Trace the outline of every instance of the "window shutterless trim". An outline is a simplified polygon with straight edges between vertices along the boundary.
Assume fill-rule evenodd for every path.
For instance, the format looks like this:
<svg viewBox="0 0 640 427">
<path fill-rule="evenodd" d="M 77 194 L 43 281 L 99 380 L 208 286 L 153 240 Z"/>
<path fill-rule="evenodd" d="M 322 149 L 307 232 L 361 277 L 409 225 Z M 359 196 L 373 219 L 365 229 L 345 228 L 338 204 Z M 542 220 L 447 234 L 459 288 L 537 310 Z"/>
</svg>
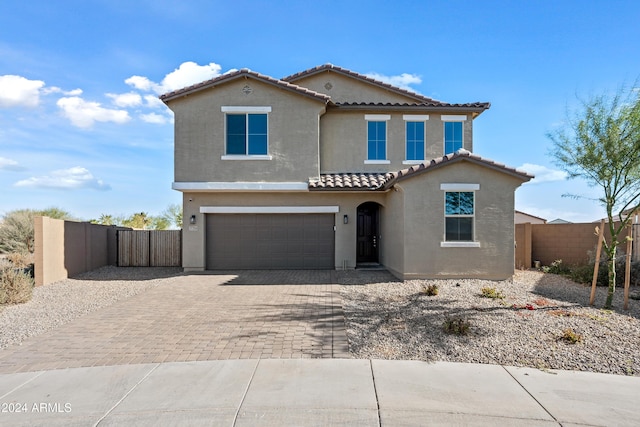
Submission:
<svg viewBox="0 0 640 427">
<path fill-rule="evenodd" d="M 251 114 L 256 113 L 269 113 L 273 110 L 271 106 L 221 106 L 221 111 L 227 113 L 225 112 L 232 113 L 247 113 Z"/>
<path fill-rule="evenodd" d="M 452 248 L 480 248 L 481 246 L 480 242 L 472 241 L 444 241 L 440 243 L 440 247 L 445 248 L 447 247 Z"/>
<path fill-rule="evenodd" d="M 270 155 L 222 155 L 220 160 L 272 160 L 274 156 Z"/>
<path fill-rule="evenodd" d="M 441 117 L 441 121 L 466 121 L 467 119 L 467 115 L 442 115 Z"/>
<path fill-rule="evenodd" d="M 365 116 L 364 117 L 366 121 L 388 121 L 392 118 L 391 117 L 390 115 L 380 114 L 365 114 Z"/>
<path fill-rule="evenodd" d="M 476 191 L 480 189 L 480 184 L 468 183 L 441 183 L 440 190 L 451 192 L 461 192 Z"/>
<path fill-rule="evenodd" d="M 429 119 L 429 115 L 403 115 L 403 120 L 406 121 L 428 121 Z"/>
<path fill-rule="evenodd" d="M 364 164 L 390 164 L 391 162 L 390 160 L 386 160 L 382 159 L 378 160 L 370 160 L 366 159 L 368 160 L 364 160 Z"/>
</svg>

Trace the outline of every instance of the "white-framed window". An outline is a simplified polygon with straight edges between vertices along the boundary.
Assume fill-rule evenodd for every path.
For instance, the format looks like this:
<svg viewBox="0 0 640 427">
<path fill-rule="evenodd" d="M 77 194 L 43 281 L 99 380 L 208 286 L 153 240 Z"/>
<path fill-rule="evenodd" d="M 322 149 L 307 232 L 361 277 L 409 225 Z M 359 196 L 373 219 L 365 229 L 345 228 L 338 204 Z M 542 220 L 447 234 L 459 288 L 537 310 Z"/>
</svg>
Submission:
<svg viewBox="0 0 640 427">
<path fill-rule="evenodd" d="M 246 107 L 224 106 L 220 109 L 225 113 L 225 154 L 222 158 L 225 160 L 230 160 L 251 158 L 256 159 L 271 159 L 268 153 L 268 115 L 271 111 L 271 107 Z"/>
<path fill-rule="evenodd" d="M 480 243 L 475 240 L 475 213 L 476 191 L 479 190 L 479 184 L 441 184 L 441 188 L 444 192 L 444 238 L 441 247 L 479 247 Z"/>
<path fill-rule="evenodd" d="M 464 147 L 464 122 L 468 117 L 465 115 L 443 115 L 441 118 L 444 123 L 444 155 L 454 153 Z"/>
<path fill-rule="evenodd" d="M 364 115 L 367 123 L 367 159 L 365 160 L 365 164 L 388 164 L 391 162 L 387 158 L 387 123 L 390 119 L 390 115 L 373 114 Z"/>
<path fill-rule="evenodd" d="M 427 115 L 403 115 L 403 119 L 405 122 L 405 159 L 402 164 L 417 164 L 422 163 L 425 159 L 426 129 L 426 122 L 430 117 Z"/>
</svg>

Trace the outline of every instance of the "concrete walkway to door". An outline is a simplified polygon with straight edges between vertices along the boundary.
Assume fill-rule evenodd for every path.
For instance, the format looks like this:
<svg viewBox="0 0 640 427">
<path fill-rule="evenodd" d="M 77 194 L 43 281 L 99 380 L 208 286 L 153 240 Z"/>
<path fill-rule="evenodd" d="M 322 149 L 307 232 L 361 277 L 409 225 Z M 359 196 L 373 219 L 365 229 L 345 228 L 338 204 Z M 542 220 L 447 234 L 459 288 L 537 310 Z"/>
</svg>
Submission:
<svg viewBox="0 0 640 427">
<path fill-rule="evenodd" d="M 91 313 L 46 333 L 0 351 L 0 373 L 7 373 L 82 367 L 131 364 L 232 359 L 297 358 L 349 358 L 341 301 L 334 271 L 260 271 L 183 274 L 166 279 L 159 286 Z"/>
</svg>

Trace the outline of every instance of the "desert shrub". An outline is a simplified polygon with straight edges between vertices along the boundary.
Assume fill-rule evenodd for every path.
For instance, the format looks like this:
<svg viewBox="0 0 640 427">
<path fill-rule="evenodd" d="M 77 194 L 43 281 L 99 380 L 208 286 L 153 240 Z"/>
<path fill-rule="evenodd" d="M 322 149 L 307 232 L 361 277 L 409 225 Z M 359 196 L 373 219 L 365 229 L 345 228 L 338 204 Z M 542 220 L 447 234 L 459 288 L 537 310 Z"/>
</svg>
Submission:
<svg viewBox="0 0 640 427">
<path fill-rule="evenodd" d="M 25 252 L 14 252 L 6 255 L 6 259 L 16 268 L 27 268 L 34 264 L 34 258 L 33 254 Z"/>
<path fill-rule="evenodd" d="M 0 304 L 17 304 L 26 302 L 31 300 L 34 282 L 30 275 L 22 269 L 17 269 L 13 267 L 3 267 L 0 271 Z"/>
<path fill-rule="evenodd" d="M 471 324 L 467 319 L 461 317 L 457 317 L 449 318 L 448 316 L 443 324 L 443 330 L 447 333 L 455 335 L 466 335 L 469 331 Z"/>
<path fill-rule="evenodd" d="M 546 273 L 556 274 L 561 275 L 565 275 L 569 274 L 571 270 L 570 267 L 563 263 L 562 259 L 558 259 L 551 263 L 551 264 L 552 265 L 543 267 L 543 271 Z"/>
<path fill-rule="evenodd" d="M 592 284 L 594 265 L 593 263 L 588 265 L 572 267 L 570 271 L 566 276 L 577 283 L 588 284 Z M 608 286 L 608 263 L 604 261 L 600 263 L 597 279 L 597 286 Z M 640 285 L 640 262 L 632 260 L 630 274 L 630 283 L 632 286 L 636 286 Z M 622 259 L 616 263 L 616 285 L 621 287 L 624 283 L 624 279 L 626 264 L 626 260 Z"/>
<path fill-rule="evenodd" d="M 504 299 L 505 297 L 503 293 L 495 288 L 496 287 L 483 287 L 481 290 L 481 296 L 486 298 L 497 299 Z"/>
<path fill-rule="evenodd" d="M 582 341 L 583 338 L 582 335 L 576 332 L 571 328 L 568 328 L 563 331 L 563 334 L 558 339 L 562 341 L 571 344 L 576 344 Z"/>
<path fill-rule="evenodd" d="M 429 285 L 424 285 L 422 288 L 421 293 L 428 296 L 437 296 L 439 292 L 439 287 L 435 284 L 431 284 Z"/>
</svg>

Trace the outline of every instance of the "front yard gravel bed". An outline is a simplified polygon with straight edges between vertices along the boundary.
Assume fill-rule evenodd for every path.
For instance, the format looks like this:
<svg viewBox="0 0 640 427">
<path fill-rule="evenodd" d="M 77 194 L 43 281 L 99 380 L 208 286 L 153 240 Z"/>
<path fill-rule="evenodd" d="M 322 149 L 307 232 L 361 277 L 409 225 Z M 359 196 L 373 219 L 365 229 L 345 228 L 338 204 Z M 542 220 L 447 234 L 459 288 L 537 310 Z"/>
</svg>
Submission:
<svg viewBox="0 0 640 427">
<path fill-rule="evenodd" d="M 598 288 L 595 307 L 588 306 L 590 287 L 577 284 L 560 276 L 533 271 L 517 271 L 512 281 L 469 280 L 421 280 L 399 281 L 388 275 L 370 273 L 372 280 L 363 280 L 366 276 L 355 274 L 341 274 L 343 305 L 350 351 L 355 358 L 390 359 L 482 363 L 532 367 L 543 369 L 563 369 L 640 376 L 640 301 L 630 299 L 630 311 L 623 310 L 623 289 L 616 289 L 613 310 L 602 310 L 606 296 L 606 288 Z M 470 329 L 466 335 L 447 334 L 442 327 L 446 320 L 457 318 L 467 321 Z M 568 327 L 581 336 L 581 342 L 570 344 L 560 338 Z M 505 298 L 492 299 L 480 296 L 482 287 L 496 288 Z M 438 296 L 427 296 L 421 291 L 430 284 L 438 285 Z"/>
</svg>

